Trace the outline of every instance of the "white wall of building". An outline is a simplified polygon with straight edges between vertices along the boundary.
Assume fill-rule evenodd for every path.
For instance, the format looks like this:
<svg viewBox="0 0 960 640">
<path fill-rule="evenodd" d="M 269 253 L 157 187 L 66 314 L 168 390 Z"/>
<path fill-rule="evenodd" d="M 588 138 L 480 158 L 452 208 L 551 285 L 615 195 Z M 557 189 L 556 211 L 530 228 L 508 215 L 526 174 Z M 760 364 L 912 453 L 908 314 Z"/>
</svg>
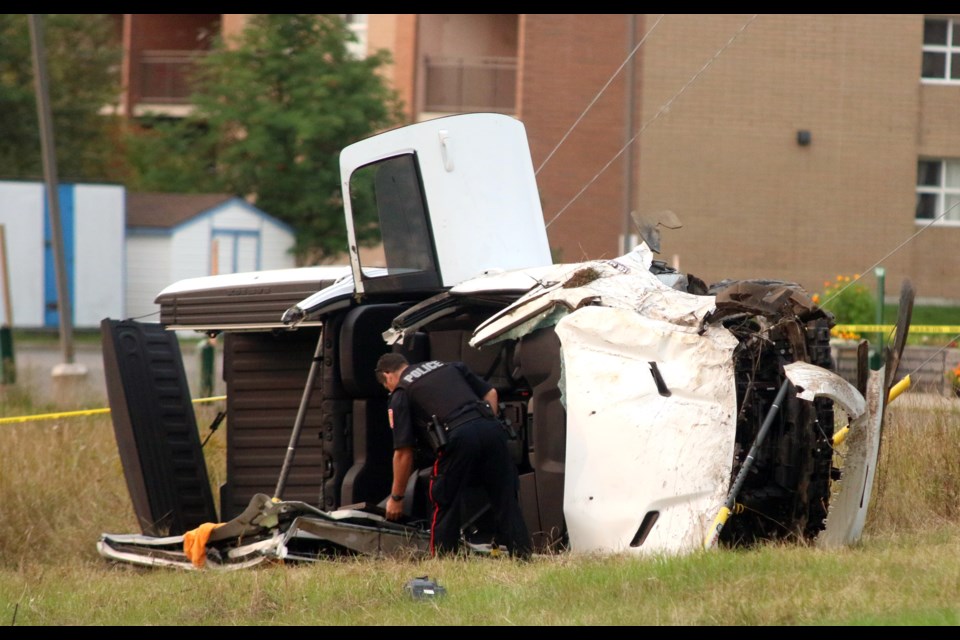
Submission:
<svg viewBox="0 0 960 640">
<path fill-rule="evenodd" d="M 144 322 L 158 322 L 159 305 L 153 304 L 157 294 L 171 282 L 170 256 L 171 252 L 171 237 L 165 233 L 148 232 L 142 233 L 131 231 L 127 234 L 126 251 L 126 307 L 125 318 L 139 318 Z"/>
<path fill-rule="evenodd" d="M 73 236 L 64 241 L 73 245 L 73 260 L 68 269 L 68 286 L 72 293 L 71 303 L 73 314 L 72 325 L 78 328 L 96 328 L 104 317 L 121 315 L 124 307 L 123 297 L 125 216 L 123 187 L 112 185 L 61 185 L 62 189 L 72 190 L 72 209 L 66 198 L 62 198 L 60 214 L 63 230 L 73 229 Z M 0 224 L 4 224 L 14 328 L 41 328 L 49 325 L 45 312 L 45 291 L 49 283 L 56 283 L 56 273 L 47 273 L 44 231 L 45 203 L 45 186 L 38 182 L 0 181 Z M 0 295 L 0 320 L 6 321 L 6 310 L 2 308 L 4 297 Z"/>
<path fill-rule="evenodd" d="M 290 252 L 294 244 L 294 238 L 291 231 L 287 227 L 268 220 L 264 223 L 261 233 L 260 255 L 261 259 L 260 268 L 264 270 L 292 268 L 296 266 L 294 255 Z"/>
<path fill-rule="evenodd" d="M 191 221 L 172 230 L 170 249 L 170 284 L 182 279 L 210 275 L 210 220 L 202 216 L 199 220 Z"/>
<path fill-rule="evenodd" d="M 13 323 L 13 327 L 41 327 L 44 321 L 44 228 L 43 224 L 44 186 L 37 183 L 0 181 L 0 222 L 4 227 L 6 254 Z M 0 322 L 6 323 L 7 309 L 3 308 L 3 296 L 0 296 Z"/>
<path fill-rule="evenodd" d="M 80 327 L 97 327 L 105 317 L 118 318 L 124 314 L 125 218 L 125 190 L 121 187 L 105 185 L 76 185 L 74 189 L 74 262 L 73 305 L 74 325 Z"/>
</svg>

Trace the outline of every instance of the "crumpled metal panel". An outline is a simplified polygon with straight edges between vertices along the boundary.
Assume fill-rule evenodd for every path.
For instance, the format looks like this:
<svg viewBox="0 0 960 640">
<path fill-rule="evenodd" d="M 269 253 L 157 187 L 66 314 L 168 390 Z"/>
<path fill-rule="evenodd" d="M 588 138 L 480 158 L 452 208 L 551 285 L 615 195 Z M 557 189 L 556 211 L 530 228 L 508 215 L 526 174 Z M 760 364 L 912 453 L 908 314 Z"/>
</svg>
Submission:
<svg viewBox="0 0 960 640">
<path fill-rule="evenodd" d="M 805 321 L 819 317 L 825 317 L 825 312 L 794 284 L 776 281 L 732 281 L 725 281 L 714 286 L 725 285 L 716 295 L 716 309 L 705 318 L 705 323 L 716 323 L 726 317 L 742 313 L 756 314 L 771 318 L 799 318 Z"/>
<path fill-rule="evenodd" d="M 693 295 L 678 291 L 661 282 L 650 270 L 653 255 L 646 246 L 641 244 L 628 254 L 612 260 L 599 260 L 573 264 L 557 265 L 551 270 L 540 271 L 541 283 L 516 301 L 478 326 L 470 343 L 474 347 L 521 336 L 550 324 L 555 324 L 568 313 L 588 305 L 630 309 L 655 321 L 696 326 L 714 306 L 714 297 Z"/>
<path fill-rule="evenodd" d="M 804 362 L 794 362 L 784 366 L 785 374 L 795 386 L 802 390 L 796 396 L 812 402 L 818 395 L 828 397 L 834 401 L 840 403 L 850 420 L 854 421 L 861 417 L 867 408 L 866 400 L 854 386 L 837 374 L 819 366 Z"/>
<path fill-rule="evenodd" d="M 819 547 L 829 548 L 853 544 L 859 540 L 862 534 L 872 494 L 872 488 L 878 461 L 884 411 L 884 388 L 885 366 L 869 374 L 866 401 L 866 411 L 850 424 L 850 432 L 845 441 L 847 449 L 843 459 L 842 476 L 839 482 L 839 491 L 832 496 L 824 531 L 818 537 L 816 542 Z"/>
<path fill-rule="evenodd" d="M 203 568 L 219 572 L 247 568 L 269 560 L 312 562 L 344 555 L 363 555 L 412 559 L 429 556 L 429 530 L 387 521 L 380 515 L 349 509 L 325 512 L 302 502 L 274 502 L 257 495 L 244 515 L 213 530 L 206 548 L 206 560 L 201 567 L 195 566 L 184 551 L 184 536 L 155 537 L 142 535 L 102 534 L 96 546 L 99 554 L 107 559 L 152 567 L 173 567 L 191 570 Z M 294 513 L 305 514 L 281 522 L 277 516 Z M 253 522 L 260 523 L 254 527 L 247 526 Z"/>
<path fill-rule="evenodd" d="M 663 311 L 675 310 L 679 316 L 676 324 L 620 308 L 589 307 L 563 318 L 555 329 L 562 343 L 567 417 L 566 468 L 564 487 L 564 513 L 572 552 L 630 552 L 649 554 L 689 552 L 699 548 L 715 513 L 723 505 L 731 477 L 736 425 L 736 398 L 732 352 L 738 341 L 723 327 L 710 327 L 702 336 L 696 332 L 696 322 L 684 321 L 691 308 L 685 294 L 674 292 L 684 303 L 671 305 L 671 295 L 656 292 Z M 649 363 L 655 362 L 671 395 L 660 395 Z M 642 540 L 641 525 L 650 512 L 657 512 L 656 522 Z M 711 307 L 711 298 L 702 299 L 701 314 Z"/>
<path fill-rule="evenodd" d="M 306 516 L 298 518 L 293 522 L 284 539 L 284 545 L 278 552 L 279 557 L 287 559 L 315 560 L 319 557 L 309 555 L 301 557 L 291 549 L 293 541 L 300 539 L 307 543 L 328 543 L 345 551 L 367 556 L 400 558 L 429 557 L 429 533 L 386 523 L 378 523 L 372 519 L 367 525 L 359 525 Z"/>
</svg>

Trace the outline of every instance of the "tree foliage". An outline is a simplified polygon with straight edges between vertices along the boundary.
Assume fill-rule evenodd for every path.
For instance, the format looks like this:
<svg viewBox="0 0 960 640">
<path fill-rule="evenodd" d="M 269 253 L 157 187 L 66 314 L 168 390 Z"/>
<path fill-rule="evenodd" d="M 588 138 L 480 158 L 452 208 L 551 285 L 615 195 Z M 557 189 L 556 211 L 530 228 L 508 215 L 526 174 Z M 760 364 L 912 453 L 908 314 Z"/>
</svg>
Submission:
<svg viewBox="0 0 960 640">
<path fill-rule="evenodd" d="M 50 14 L 43 17 L 44 42 L 46 53 L 49 100 L 52 115 L 58 177 L 63 181 L 115 181 L 123 176 L 125 164 L 118 150 L 120 124 L 118 116 L 100 115 L 103 107 L 116 103 L 120 94 L 119 69 L 121 50 L 118 35 L 109 17 L 104 14 Z M 39 122 L 36 107 L 32 51 L 27 14 L 0 14 L 0 141 L 0 177 L 11 179 L 43 179 L 43 170 Z"/>
<path fill-rule="evenodd" d="M 193 114 L 185 120 L 158 125 L 134 143 L 134 161 L 138 176 L 137 186 L 143 189 L 193 191 L 223 190 L 251 199 L 258 207 L 293 226 L 297 232 L 296 252 L 300 263 L 320 262 L 345 251 L 346 240 L 339 176 L 339 152 L 344 146 L 400 121 L 399 100 L 377 71 L 390 60 L 385 49 L 360 60 L 350 56 L 346 45 L 355 38 L 339 16 L 316 14 L 255 14 L 235 42 L 218 41 L 194 75 Z"/>
</svg>

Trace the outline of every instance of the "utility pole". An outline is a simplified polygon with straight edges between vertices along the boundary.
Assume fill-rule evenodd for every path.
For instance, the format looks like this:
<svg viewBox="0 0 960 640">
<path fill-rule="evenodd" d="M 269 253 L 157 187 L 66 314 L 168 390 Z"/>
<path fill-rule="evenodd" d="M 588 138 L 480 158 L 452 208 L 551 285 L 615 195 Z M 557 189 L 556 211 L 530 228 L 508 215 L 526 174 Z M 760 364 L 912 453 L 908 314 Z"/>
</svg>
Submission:
<svg viewBox="0 0 960 640">
<path fill-rule="evenodd" d="M 637 152 L 629 142 L 634 135 L 635 101 L 635 56 L 637 20 L 637 14 L 630 14 L 627 18 L 628 31 L 627 36 L 627 51 L 630 58 L 625 73 L 625 116 L 624 141 L 628 146 L 624 162 L 624 206 L 623 241 L 621 252 L 625 254 L 632 248 L 631 237 L 634 228 L 631 213 L 636 205 L 634 189 L 634 157 Z"/>
<path fill-rule="evenodd" d="M 42 17 L 38 14 L 28 14 L 32 50 L 35 91 L 40 132 L 44 175 L 54 255 L 60 336 L 60 342 L 64 363 L 53 369 L 54 378 L 65 375 L 86 375 L 86 367 L 74 364 L 74 350 L 72 328 L 72 307 L 67 284 L 65 258 L 58 194 L 58 181 L 47 77 L 47 69 Z"/>
</svg>

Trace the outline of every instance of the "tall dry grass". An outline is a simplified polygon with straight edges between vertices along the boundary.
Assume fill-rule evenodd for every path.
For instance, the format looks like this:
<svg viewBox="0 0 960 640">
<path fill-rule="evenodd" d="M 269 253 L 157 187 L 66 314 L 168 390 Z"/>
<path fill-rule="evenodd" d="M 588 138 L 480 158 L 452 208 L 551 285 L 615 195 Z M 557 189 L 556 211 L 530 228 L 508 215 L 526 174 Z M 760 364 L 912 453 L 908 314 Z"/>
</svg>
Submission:
<svg viewBox="0 0 960 640">
<path fill-rule="evenodd" d="M 930 395 L 921 403 L 907 396 L 903 405 L 898 399 L 888 407 L 874 487 L 874 497 L 867 521 L 867 531 L 881 533 L 915 532 L 960 522 L 960 400 Z"/>
<path fill-rule="evenodd" d="M 99 558 L 94 545 L 101 533 L 139 533 L 109 414 L 99 414 L 0 425 L 0 568 L 18 568 L 37 563 L 54 565 Z M 23 416 L 52 413 L 64 410 L 52 404 L 39 405 L 33 402 L 29 387 L 0 387 L 0 417 Z M 208 441 L 204 450 L 214 495 L 225 474 L 225 427 L 221 427 Z M 202 439 L 216 412 L 216 407 L 198 405 L 196 412 Z M 97 403 L 82 402 L 81 406 L 95 407 Z"/>
</svg>

